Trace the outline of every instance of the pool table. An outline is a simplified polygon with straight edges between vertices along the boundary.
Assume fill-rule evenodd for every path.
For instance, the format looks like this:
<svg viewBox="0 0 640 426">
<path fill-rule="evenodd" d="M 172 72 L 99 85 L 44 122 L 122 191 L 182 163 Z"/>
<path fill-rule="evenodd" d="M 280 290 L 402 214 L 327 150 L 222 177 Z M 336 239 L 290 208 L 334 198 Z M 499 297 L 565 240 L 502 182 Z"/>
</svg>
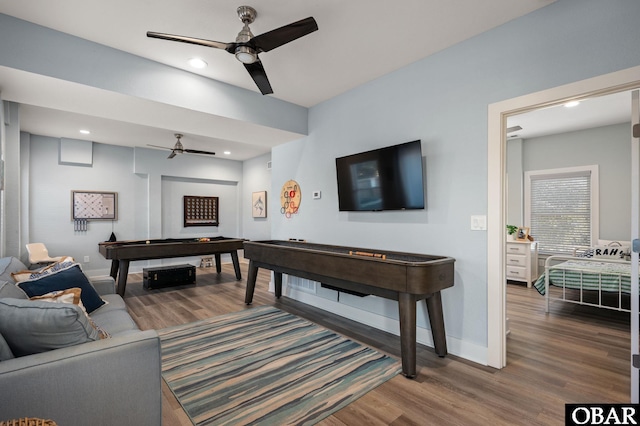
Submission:
<svg viewBox="0 0 640 426">
<path fill-rule="evenodd" d="M 112 259 L 110 275 L 117 280 L 117 293 L 124 297 L 130 261 L 183 257 L 203 255 L 215 255 L 217 273 L 221 273 L 221 254 L 230 253 L 232 260 L 237 281 L 242 279 L 238 257 L 237 250 L 243 249 L 244 240 L 219 236 L 210 238 L 168 239 L 136 240 L 105 242 L 99 243 L 99 252 L 107 259 Z"/>
</svg>

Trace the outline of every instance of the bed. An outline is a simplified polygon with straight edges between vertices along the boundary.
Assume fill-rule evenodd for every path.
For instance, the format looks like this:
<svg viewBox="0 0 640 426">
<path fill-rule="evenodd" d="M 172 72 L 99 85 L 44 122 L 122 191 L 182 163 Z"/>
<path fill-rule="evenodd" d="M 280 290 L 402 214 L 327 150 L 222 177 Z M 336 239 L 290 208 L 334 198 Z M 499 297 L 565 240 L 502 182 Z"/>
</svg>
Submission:
<svg viewBox="0 0 640 426">
<path fill-rule="evenodd" d="M 545 272 L 533 283 L 536 290 L 546 298 L 545 312 L 549 311 L 550 301 L 555 300 L 626 312 L 630 311 L 630 287 L 631 265 L 628 247 L 616 242 L 616 245 L 599 245 L 575 256 L 556 255 L 548 257 L 545 263 Z"/>
</svg>

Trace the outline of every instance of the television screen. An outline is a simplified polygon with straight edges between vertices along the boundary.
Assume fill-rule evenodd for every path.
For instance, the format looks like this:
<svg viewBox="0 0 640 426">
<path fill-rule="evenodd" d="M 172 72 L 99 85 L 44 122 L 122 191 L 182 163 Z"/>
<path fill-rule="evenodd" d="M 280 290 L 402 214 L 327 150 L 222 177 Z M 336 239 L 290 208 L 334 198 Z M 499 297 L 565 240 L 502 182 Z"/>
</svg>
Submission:
<svg viewBox="0 0 640 426">
<path fill-rule="evenodd" d="M 421 140 L 414 141 L 338 158 L 336 160 L 339 206 L 339 211 L 370 211 L 420 209 L 424 209 L 424 195 Z"/>
</svg>

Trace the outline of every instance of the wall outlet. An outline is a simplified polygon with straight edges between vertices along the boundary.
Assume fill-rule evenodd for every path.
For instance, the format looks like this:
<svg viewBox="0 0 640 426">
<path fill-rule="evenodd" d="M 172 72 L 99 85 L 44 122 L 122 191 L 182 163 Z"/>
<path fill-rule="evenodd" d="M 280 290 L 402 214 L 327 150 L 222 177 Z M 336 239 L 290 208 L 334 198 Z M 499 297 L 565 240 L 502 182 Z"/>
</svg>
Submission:
<svg viewBox="0 0 640 426">
<path fill-rule="evenodd" d="M 90 261 L 90 256 L 84 256 L 84 263 L 89 263 Z"/>
<path fill-rule="evenodd" d="M 312 198 L 315 199 L 320 199 L 321 197 L 321 191 L 317 190 L 316 190 L 312 192 Z"/>
</svg>

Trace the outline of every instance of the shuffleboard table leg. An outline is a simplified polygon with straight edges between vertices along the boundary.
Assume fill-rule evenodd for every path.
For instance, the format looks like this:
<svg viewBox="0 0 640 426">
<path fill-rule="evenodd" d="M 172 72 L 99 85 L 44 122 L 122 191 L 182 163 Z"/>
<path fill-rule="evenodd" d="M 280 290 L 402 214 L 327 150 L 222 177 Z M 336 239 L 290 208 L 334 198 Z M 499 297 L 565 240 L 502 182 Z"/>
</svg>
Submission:
<svg viewBox="0 0 640 426">
<path fill-rule="evenodd" d="M 255 262 L 251 261 L 249 263 L 247 280 L 245 298 L 245 304 L 249 305 L 252 303 L 258 271 L 258 267 L 253 263 Z"/>
<path fill-rule="evenodd" d="M 402 374 L 408 378 L 416 378 L 416 306 L 417 300 L 415 295 L 401 292 L 398 299 L 399 303 L 400 332 L 401 344 Z"/>
<path fill-rule="evenodd" d="M 238 256 L 237 250 L 231 252 L 232 263 L 233 263 L 235 274 L 237 280 L 241 280 L 242 278 Z"/>
<path fill-rule="evenodd" d="M 221 254 L 219 253 L 215 253 L 217 254 L 214 254 L 216 266 L 216 271 L 219 275 L 221 272 Z"/>
<path fill-rule="evenodd" d="M 124 298 L 125 291 L 128 274 L 129 264 L 129 260 L 119 260 L 119 271 L 117 283 L 117 292 L 120 296 Z"/>
<path fill-rule="evenodd" d="M 442 304 L 440 290 L 428 296 L 425 300 L 426 304 L 433 337 L 435 351 L 438 356 L 443 357 L 447 354 L 447 347 Z"/>
</svg>

